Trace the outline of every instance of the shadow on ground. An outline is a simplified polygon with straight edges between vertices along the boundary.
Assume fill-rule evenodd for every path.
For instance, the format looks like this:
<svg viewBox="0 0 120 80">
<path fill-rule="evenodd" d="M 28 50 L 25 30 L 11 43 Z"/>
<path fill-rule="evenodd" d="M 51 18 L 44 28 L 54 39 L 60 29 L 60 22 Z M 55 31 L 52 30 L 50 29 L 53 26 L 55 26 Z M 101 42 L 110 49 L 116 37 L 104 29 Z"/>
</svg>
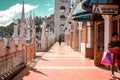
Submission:
<svg viewBox="0 0 120 80">
<path fill-rule="evenodd" d="M 34 59 L 26 65 L 26 67 L 21 71 L 17 74 L 16 73 L 16 77 L 15 75 L 11 80 L 23 80 L 23 77 L 27 76 L 31 73 L 29 72 L 32 71 L 36 73 L 38 73 L 45 76 L 49 76 L 48 75 L 42 72 L 35 69 L 34 68 L 38 61 L 42 60 L 46 61 L 50 61 L 41 57 L 43 56 L 36 56 L 35 59 Z"/>
</svg>

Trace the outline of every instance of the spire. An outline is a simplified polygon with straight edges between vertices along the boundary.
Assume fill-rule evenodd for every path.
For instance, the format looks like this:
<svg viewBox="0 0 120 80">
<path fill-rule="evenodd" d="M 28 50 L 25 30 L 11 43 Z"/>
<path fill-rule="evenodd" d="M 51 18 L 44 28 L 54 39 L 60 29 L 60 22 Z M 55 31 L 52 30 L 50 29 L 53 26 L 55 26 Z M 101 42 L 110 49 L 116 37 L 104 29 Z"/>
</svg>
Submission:
<svg viewBox="0 0 120 80">
<path fill-rule="evenodd" d="M 22 13 L 21 19 L 24 19 L 25 17 L 24 6 L 24 0 L 23 1 Z"/>
<path fill-rule="evenodd" d="M 36 35 L 35 24 L 35 13 L 33 16 L 32 28 L 33 34 L 33 41 L 34 43 L 36 39 Z"/>
<path fill-rule="evenodd" d="M 30 18 L 29 16 L 30 23 L 31 28 L 32 26 L 32 20 L 31 11 L 30 13 Z"/>
<path fill-rule="evenodd" d="M 32 25 L 34 29 L 35 27 L 35 12 L 33 15 L 33 24 Z"/>
<path fill-rule="evenodd" d="M 21 30 L 20 37 L 25 37 L 25 17 L 24 4 L 24 0 L 23 0 L 23 4 L 21 17 Z"/>
</svg>

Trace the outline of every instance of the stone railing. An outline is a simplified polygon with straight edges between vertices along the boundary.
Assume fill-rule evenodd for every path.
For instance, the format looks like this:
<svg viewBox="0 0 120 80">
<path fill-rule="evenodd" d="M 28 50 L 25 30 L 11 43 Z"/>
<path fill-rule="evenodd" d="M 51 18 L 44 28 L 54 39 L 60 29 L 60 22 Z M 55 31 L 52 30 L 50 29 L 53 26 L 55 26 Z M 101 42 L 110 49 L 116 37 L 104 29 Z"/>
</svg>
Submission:
<svg viewBox="0 0 120 80">
<path fill-rule="evenodd" d="M 49 32 L 47 33 L 49 34 L 40 40 L 36 41 L 37 42 L 36 45 L 36 50 L 39 51 L 46 51 L 51 45 L 55 43 L 55 35 L 53 33 Z"/>
<path fill-rule="evenodd" d="M 23 49 L 22 51 L 21 51 L 11 54 L 0 57 L 0 78 L 4 80 L 4 79 L 12 73 L 14 72 L 21 67 L 24 63 L 23 59 L 24 53 Z"/>
<path fill-rule="evenodd" d="M 0 40 L 0 46 L 1 44 L 0 49 L 0 54 L 1 52 L 0 57 L 0 80 L 8 80 L 6 78 L 10 77 L 12 73 L 13 74 L 14 73 L 24 65 L 25 65 L 25 49 L 23 45 L 22 44 L 22 40 L 15 41 L 15 40 L 8 38 L 4 38 L 6 39 Z"/>
</svg>

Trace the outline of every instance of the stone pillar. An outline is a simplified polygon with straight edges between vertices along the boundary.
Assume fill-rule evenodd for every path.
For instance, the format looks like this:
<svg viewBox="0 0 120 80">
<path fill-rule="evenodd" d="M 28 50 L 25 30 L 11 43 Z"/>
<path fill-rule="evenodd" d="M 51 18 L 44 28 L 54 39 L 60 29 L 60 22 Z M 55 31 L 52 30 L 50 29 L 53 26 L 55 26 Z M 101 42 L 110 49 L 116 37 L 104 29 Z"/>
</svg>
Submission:
<svg viewBox="0 0 120 80">
<path fill-rule="evenodd" d="M 26 43 L 29 44 L 31 43 L 31 35 L 30 37 L 31 33 L 30 34 L 31 29 L 30 18 L 27 18 L 26 21 L 26 33 L 27 31 L 26 36 Z"/>
<path fill-rule="evenodd" d="M 30 40 L 30 30 L 31 29 L 27 28 L 27 35 L 26 36 L 27 40 Z"/>
<path fill-rule="evenodd" d="M 86 47 L 89 48 L 91 48 L 91 27 L 89 25 L 87 28 L 87 43 Z"/>
<path fill-rule="evenodd" d="M 74 30 L 73 29 L 74 25 L 73 27 L 74 22 L 73 21 L 71 25 L 70 36 L 70 45 L 73 50 L 73 43 L 72 45 L 73 41 L 73 32 Z"/>
<path fill-rule="evenodd" d="M 93 46 L 93 39 L 92 41 L 93 37 L 93 31 L 92 22 L 87 22 L 86 33 L 86 38 L 87 36 L 86 41 L 87 39 L 86 44 L 86 48 L 85 57 L 88 58 L 93 58 L 94 57 Z"/>
<path fill-rule="evenodd" d="M 14 27 L 13 38 L 17 38 L 18 36 L 18 20 L 14 20 Z"/>
<path fill-rule="evenodd" d="M 72 46 L 73 40 L 73 33 L 71 29 L 70 40 L 70 45 L 73 50 L 73 44 Z"/>
<path fill-rule="evenodd" d="M 42 30 L 41 41 L 41 46 L 42 50 L 46 50 L 47 47 L 46 42 L 47 42 L 46 39 L 46 34 L 45 30 L 46 32 L 45 26 L 46 28 L 46 23 L 44 21 L 43 24 L 41 26 Z"/>
<path fill-rule="evenodd" d="M 70 31 L 72 28 L 71 29 L 72 25 L 71 24 L 72 22 L 73 21 L 69 22 L 68 33 L 68 45 L 70 45 L 70 40 L 71 42 L 70 37 L 71 31 Z"/>
<path fill-rule="evenodd" d="M 73 38 L 73 50 L 76 50 L 74 51 L 78 50 L 78 28 L 77 24 L 78 24 L 76 20 L 74 24 L 74 25 Z"/>
<path fill-rule="evenodd" d="M 112 19 L 112 15 L 102 15 L 102 16 L 104 19 L 104 51 L 107 51 L 108 49 L 108 44 L 110 41 L 111 34 L 110 31 L 111 33 L 112 22 L 111 17 Z"/>
<path fill-rule="evenodd" d="M 79 46 L 78 50 L 81 52 L 81 32 L 82 26 L 82 22 L 78 22 L 79 26 L 79 38 L 78 42 Z"/>
<path fill-rule="evenodd" d="M 68 46 L 68 42 L 67 35 L 68 37 L 67 31 L 68 33 L 68 27 L 65 28 L 65 34 L 64 41 Z"/>
<path fill-rule="evenodd" d="M 87 22 L 87 43 L 86 47 L 89 48 L 91 48 L 91 26 L 90 22 Z"/>
<path fill-rule="evenodd" d="M 36 41 L 36 33 L 35 24 L 35 20 L 33 18 L 32 27 L 32 42 L 35 42 L 36 43 L 35 39 Z"/>
<path fill-rule="evenodd" d="M 69 23 L 65 32 L 65 41 L 67 45 L 70 45 L 70 33 L 71 27 L 71 23 Z"/>
</svg>

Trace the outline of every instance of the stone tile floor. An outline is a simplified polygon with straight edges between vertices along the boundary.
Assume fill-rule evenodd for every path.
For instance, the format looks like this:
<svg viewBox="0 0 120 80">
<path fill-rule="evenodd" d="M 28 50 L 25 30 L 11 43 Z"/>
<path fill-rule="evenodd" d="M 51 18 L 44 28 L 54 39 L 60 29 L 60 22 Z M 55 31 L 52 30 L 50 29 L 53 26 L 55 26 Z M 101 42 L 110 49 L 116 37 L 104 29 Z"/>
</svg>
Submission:
<svg viewBox="0 0 120 80">
<path fill-rule="evenodd" d="M 112 78 L 111 73 L 111 71 L 106 69 L 102 66 L 103 67 L 96 67 L 93 60 L 88 58 L 84 58 L 83 54 L 80 53 L 76 51 L 74 51 L 68 46 L 64 43 L 63 42 L 61 46 L 60 47 L 58 43 L 55 43 L 48 52 L 37 52 L 36 54 L 36 58 L 28 64 L 26 68 L 24 69 L 11 80 L 120 80 L 118 77 L 120 77 L 120 75 L 119 73 L 115 73 L 117 74 L 117 77 Z"/>
</svg>

